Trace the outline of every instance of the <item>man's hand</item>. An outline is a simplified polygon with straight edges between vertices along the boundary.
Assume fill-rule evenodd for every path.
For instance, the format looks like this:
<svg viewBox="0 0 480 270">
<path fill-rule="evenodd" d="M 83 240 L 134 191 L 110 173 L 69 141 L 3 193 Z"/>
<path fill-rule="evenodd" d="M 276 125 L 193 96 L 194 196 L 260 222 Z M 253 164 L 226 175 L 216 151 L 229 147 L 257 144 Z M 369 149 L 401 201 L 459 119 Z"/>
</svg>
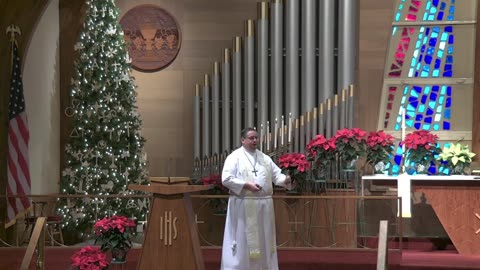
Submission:
<svg viewBox="0 0 480 270">
<path fill-rule="evenodd" d="M 262 189 L 260 185 L 250 182 L 247 182 L 245 183 L 243 188 L 253 192 L 257 192 L 261 190 Z"/>
</svg>

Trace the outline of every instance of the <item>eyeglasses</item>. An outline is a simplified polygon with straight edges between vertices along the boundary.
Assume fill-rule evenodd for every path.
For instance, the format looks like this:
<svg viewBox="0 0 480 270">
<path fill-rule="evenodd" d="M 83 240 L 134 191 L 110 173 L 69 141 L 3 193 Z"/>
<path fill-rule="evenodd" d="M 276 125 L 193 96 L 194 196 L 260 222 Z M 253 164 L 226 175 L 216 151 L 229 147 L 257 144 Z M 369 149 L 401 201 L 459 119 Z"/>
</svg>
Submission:
<svg viewBox="0 0 480 270">
<path fill-rule="evenodd" d="M 245 138 L 253 141 L 254 140 L 258 140 L 258 136 L 249 136 L 251 137 L 247 137 Z"/>
</svg>

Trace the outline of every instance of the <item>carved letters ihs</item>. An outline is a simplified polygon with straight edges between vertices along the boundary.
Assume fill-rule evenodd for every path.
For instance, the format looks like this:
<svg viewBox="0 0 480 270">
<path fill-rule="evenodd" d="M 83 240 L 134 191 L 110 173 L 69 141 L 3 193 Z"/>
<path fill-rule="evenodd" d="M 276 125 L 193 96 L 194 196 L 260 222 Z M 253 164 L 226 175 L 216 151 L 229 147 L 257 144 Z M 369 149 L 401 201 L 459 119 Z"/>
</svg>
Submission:
<svg viewBox="0 0 480 270">
<path fill-rule="evenodd" d="M 177 228 L 177 223 L 176 225 L 178 218 L 174 216 L 172 220 L 172 211 L 165 211 L 164 213 L 164 217 L 160 217 L 160 240 L 164 240 L 164 245 L 172 245 L 172 239 L 176 240 L 178 235 Z"/>
</svg>

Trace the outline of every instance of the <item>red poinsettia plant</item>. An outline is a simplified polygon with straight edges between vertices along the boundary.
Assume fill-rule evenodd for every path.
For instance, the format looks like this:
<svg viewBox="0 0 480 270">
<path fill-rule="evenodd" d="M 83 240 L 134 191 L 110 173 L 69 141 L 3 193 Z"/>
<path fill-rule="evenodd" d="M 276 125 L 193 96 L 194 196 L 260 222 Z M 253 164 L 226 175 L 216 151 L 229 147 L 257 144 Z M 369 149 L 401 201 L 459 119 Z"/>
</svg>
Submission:
<svg viewBox="0 0 480 270">
<path fill-rule="evenodd" d="M 344 162 L 350 162 L 356 160 L 360 156 L 364 156 L 366 149 L 366 131 L 359 128 L 351 128 L 353 129 L 343 128 L 345 129 L 338 130 L 334 136 L 336 148 L 340 158 Z"/>
<path fill-rule="evenodd" d="M 428 168 L 435 160 L 435 156 L 441 153 L 441 149 L 437 146 L 438 136 L 426 130 L 420 130 L 407 134 L 401 144 L 405 146 L 407 154 L 407 159 L 411 162 L 422 165 Z"/>
<path fill-rule="evenodd" d="M 305 155 L 300 153 L 286 153 L 279 157 L 278 161 L 279 165 L 283 173 L 290 175 L 292 181 L 296 181 L 299 188 L 302 189 L 303 186 L 306 179 L 306 175 L 308 170 L 311 166 L 307 160 Z"/>
<path fill-rule="evenodd" d="M 335 139 L 331 138 L 327 140 L 324 136 L 320 134 L 315 136 L 307 145 L 306 150 L 307 156 L 307 160 L 313 162 L 313 166 L 317 169 L 322 170 L 326 169 L 331 163 L 335 159 L 336 151 Z"/>
<path fill-rule="evenodd" d="M 366 158 L 366 162 L 374 167 L 378 163 L 382 162 L 386 164 L 390 160 L 392 153 L 394 149 L 394 138 L 390 134 L 386 133 L 382 130 L 374 132 L 370 132 L 368 136 L 366 141 L 367 145 L 366 154 L 367 154 Z"/>
<path fill-rule="evenodd" d="M 111 217 L 106 217 L 96 222 L 94 226 L 94 231 L 97 237 L 95 243 L 101 242 L 101 248 L 103 251 L 110 250 L 129 250 L 132 246 L 131 237 L 134 229 L 136 225 L 134 221 L 124 216 L 115 215 Z"/>
<path fill-rule="evenodd" d="M 94 246 L 87 246 L 82 248 L 82 249 L 78 251 L 71 257 L 72 261 L 72 269 L 79 270 L 100 270 L 107 269 L 109 264 L 106 254 L 98 247 Z"/>
<path fill-rule="evenodd" d="M 219 174 L 211 174 L 211 175 L 204 177 L 201 178 L 203 185 L 211 185 L 214 187 L 213 188 L 206 191 L 205 194 L 216 195 L 223 195 L 228 194 L 228 189 L 222 184 L 221 175 Z M 228 203 L 228 199 L 224 198 L 213 198 L 208 200 L 210 205 L 216 213 L 220 213 L 226 212 L 227 207 Z"/>
</svg>

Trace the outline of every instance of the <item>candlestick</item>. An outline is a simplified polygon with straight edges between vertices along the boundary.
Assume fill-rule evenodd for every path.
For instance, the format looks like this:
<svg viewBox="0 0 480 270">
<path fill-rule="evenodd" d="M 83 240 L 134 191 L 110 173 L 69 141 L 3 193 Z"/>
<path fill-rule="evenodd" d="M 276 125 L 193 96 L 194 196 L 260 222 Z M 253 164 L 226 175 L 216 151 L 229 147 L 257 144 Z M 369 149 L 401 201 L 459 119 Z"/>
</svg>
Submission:
<svg viewBox="0 0 480 270">
<path fill-rule="evenodd" d="M 281 146 L 285 145 L 284 144 L 284 131 L 283 133 L 284 129 L 284 117 L 282 114 L 281 121 L 280 135 L 281 137 Z"/>
</svg>

